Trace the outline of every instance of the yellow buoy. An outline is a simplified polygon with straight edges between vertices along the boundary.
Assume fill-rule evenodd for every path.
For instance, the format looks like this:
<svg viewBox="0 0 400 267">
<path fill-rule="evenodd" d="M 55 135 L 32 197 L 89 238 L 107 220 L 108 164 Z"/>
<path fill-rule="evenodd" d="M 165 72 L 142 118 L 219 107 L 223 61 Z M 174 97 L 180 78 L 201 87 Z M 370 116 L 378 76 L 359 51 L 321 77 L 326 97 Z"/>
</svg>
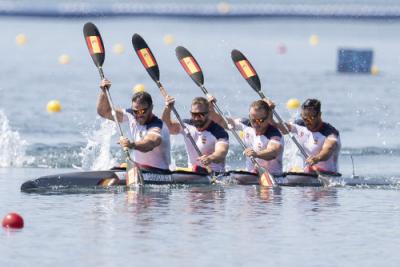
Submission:
<svg viewBox="0 0 400 267">
<path fill-rule="evenodd" d="M 22 32 L 20 35 L 19 33 L 16 37 L 16 43 L 17 45 L 21 45 L 21 46 L 26 44 L 27 43 L 27 39 L 26 34 L 25 36 Z"/>
<path fill-rule="evenodd" d="M 318 35 L 314 34 L 310 36 L 309 40 L 309 44 L 312 46 L 317 46 L 319 43 L 319 39 Z"/>
<path fill-rule="evenodd" d="M 47 110 L 49 113 L 53 113 L 60 112 L 61 110 L 61 105 L 59 101 L 57 100 L 52 100 L 48 102 L 47 106 Z"/>
<path fill-rule="evenodd" d="M 217 5 L 217 9 L 220 14 L 227 14 L 231 11 L 231 7 L 229 3 L 225 2 L 221 2 Z"/>
<path fill-rule="evenodd" d="M 174 36 L 170 34 L 166 34 L 163 39 L 163 40 L 166 45 L 170 45 L 174 44 L 175 40 Z"/>
<path fill-rule="evenodd" d="M 380 71 L 378 67 L 374 65 L 371 67 L 371 74 L 374 75 L 378 75 Z"/>
<path fill-rule="evenodd" d="M 295 98 L 292 98 L 288 100 L 286 104 L 286 107 L 289 109 L 295 109 L 299 108 L 300 105 L 300 101 L 299 100 Z"/>
<path fill-rule="evenodd" d="M 133 93 L 142 92 L 146 91 L 145 85 L 143 84 L 136 84 L 133 88 L 133 90 L 132 88 Z"/>
<path fill-rule="evenodd" d="M 120 43 L 118 43 L 114 45 L 113 48 L 113 52 L 117 54 L 121 54 L 124 53 L 125 49 L 123 45 Z"/>
<path fill-rule="evenodd" d="M 59 64 L 66 65 L 64 64 L 69 64 L 70 62 L 70 56 L 66 54 L 63 54 L 59 56 L 58 60 Z"/>
</svg>

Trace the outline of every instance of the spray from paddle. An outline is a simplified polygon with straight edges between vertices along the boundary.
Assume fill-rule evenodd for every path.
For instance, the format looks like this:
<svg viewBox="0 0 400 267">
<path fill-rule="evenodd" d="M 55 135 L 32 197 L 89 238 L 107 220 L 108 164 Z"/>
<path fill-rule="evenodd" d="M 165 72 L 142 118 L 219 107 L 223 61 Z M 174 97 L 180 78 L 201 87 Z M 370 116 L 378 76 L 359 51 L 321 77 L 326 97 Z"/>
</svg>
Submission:
<svg viewBox="0 0 400 267">
<path fill-rule="evenodd" d="M 9 126 L 9 121 L 4 112 L 0 110 L 0 167 L 22 167 L 26 163 L 33 161 L 33 158 L 26 156 L 26 152 L 27 142 L 21 138 L 18 132 L 12 130 L 10 124 Z"/>
</svg>

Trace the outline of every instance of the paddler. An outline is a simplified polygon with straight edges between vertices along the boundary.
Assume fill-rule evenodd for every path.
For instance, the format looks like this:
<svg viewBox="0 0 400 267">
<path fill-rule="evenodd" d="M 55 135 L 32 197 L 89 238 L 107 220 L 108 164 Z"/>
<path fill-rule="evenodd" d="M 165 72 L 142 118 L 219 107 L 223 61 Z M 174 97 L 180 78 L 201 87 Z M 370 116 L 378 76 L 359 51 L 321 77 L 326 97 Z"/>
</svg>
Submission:
<svg viewBox="0 0 400 267">
<path fill-rule="evenodd" d="M 133 139 L 132 141 L 125 137 L 121 137 L 119 141 L 122 146 L 134 150 L 134 160 L 141 168 L 168 170 L 170 163 L 170 137 L 168 129 L 163 121 L 153 114 L 153 104 L 151 95 L 146 92 L 136 92 L 132 97 L 132 102 L 131 107 L 126 109 L 116 108 L 116 115 L 119 122 L 128 122 Z M 111 109 L 104 90 L 111 88 L 111 82 L 104 78 L 99 85 L 102 90 L 99 95 L 97 106 L 97 111 L 100 116 L 109 120 L 113 120 Z"/>
<path fill-rule="evenodd" d="M 242 139 L 247 148 L 244 152 L 246 159 L 246 170 L 252 172 L 257 172 L 249 157 L 254 157 L 257 162 L 270 173 L 273 175 L 278 175 L 282 174 L 282 161 L 284 144 L 282 136 L 278 129 L 272 125 L 272 111 L 266 102 L 259 100 L 254 102 L 250 105 L 248 118 L 239 119 L 227 118 L 229 123 L 237 131 L 242 131 L 243 135 Z M 212 120 L 225 128 L 229 128 L 221 117 L 216 112 L 212 112 Z M 208 97 L 210 102 L 216 100 L 213 96 L 209 95 Z"/>
<path fill-rule="evenodd" d="M 286 125 L 290 131 L 296 138 L 309 156 L 304 162 L 305 168 L 305 172 L 312 172 L 316 169 L 322 173 L 333 174 L 338 173 L 338 157 L 340 152 L 341 146 L 339 131 L 330 124 L 322 121 L 321 102 L 316 99 L 307 99 L 301 106 L 301 119 L 297 120 L 293 123 L 287 123 Z M 282 133 L 287 134 L 287 133 L 283 125 L 276 123 L 276 126 L 280 129 Z M 276 105 L 269 100 L 265 100 L 273 109 Z"/>
<path fill-rule="evenodd" d="M 214 122 L 210 118 L 210 105 L 206 98 L 200 97 L 193 98 L 191 105 L 191 119 L 182 120 L 203 155 L 199 157 L 193 146 L 187 138 L 184 138 L 186 146 L 186 150 L 188 155 L 188 166 L 194 170 L 192 171 L 198 171 L 197 167 L 199 166 L 203 169 L 209 166 L 213 172 L 221 172 L 225 171 L 225 160 L 229 147 L 229 135 L 222 127 Z M 171 111 L 175 101 L 174 97 L 168 96 L 166 98 L 166 104 L 163 112 L 162 119 L 164 121 L 172 135 L 184 134 L 182 127 L 178 122 L 171 119 Z"/>
</svg>

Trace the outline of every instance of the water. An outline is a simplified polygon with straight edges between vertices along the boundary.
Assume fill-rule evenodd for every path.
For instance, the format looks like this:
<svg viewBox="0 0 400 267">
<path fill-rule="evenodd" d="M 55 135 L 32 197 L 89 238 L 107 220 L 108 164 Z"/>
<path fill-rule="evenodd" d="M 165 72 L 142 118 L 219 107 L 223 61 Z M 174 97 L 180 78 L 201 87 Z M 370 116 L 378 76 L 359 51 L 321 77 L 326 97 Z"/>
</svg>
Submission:
<svg viewBox="0 0 400 267">
<path fill-rule="evenodd" d="M 28 263 L 43 266 L 114 266 L 131 262 L 138 266 L 162 265 L 229 266 L 249 265 L 318 266 L 373 266 L 384 263 L 388 266 L 397 266 L 399 204 L 399 190 L 395 188 L 284 188 L 274 191 L 254 186 L 147 187 L 144 191 L 118 189 L 108 192 L 86 192 L 58 195 L 23 194 L 19 190 L 20 184 L 29 178 L 76 169 L 100 169 L 115 165 L 121 157 L 114 128 L 95 116 L 99 77 L 83 42 L 82 27 L 86 20 L 30 20 L 19 18 L 1 18 L 2 53 L 0 96 L 1 131 L 0 206 L 0 216 L 14 210 L 24 215 L 26 226 L 22 231 L 0 231 L 0 266 L 24 266 Z M 357 175 L 399 179 L 400 145 L 398 137 L 400 109 L 397 103 L 399 77 L 398 22 L 283 20 L 184 20 L 144 18 L 107 20 L 99 18 L 94 21 L 102 33 L 106 48 L 105 75 L 114 82 L 110 91 L 117 106 L 129 106 L 131 89 L 136 83 L 144 83 L 154 98 L 156 114 L 160 114 L 164 100 L 132 51 L 130 39 L 134 32 L 140 33 L 151 47 L 160 66 L 161 80 L 169 93 L 177 98 L 177 110 L 186 118 L 188 114 L 189 99 L 202 94 L 182 70 L 174 55 L 174 45 L 183 45 L 190 49 L 203 68 L 206 86 L 217 98 L 222 109 L 234 116 L 245 116 L 249 103 L 258 97 L 241 77 L 231 62 L 230 51 L 234 48 L 240 49 L 250 59 L 260 76 L 264 93 L 276 102 L 278 113 L 287 120 L 291 116 L 285 109 L 286 100 L 293 97 L 303 100 L 312 96 L 322 100 L 323 118 L 340 129 L 343 147 L 340 159 L 341 171 L 346 177 L 352 174 L 350 157 L 353 153 Z M 374 63 L 381 71 L 379 75 L 340 75 L 335 73 L 337 47 L 374 48 Z M 175 164 L 182 165 L 184 160 L 181 136 L 173 139 Z M 241 168 L 243 163 L 238 147 L 234 145 L 228 163 L 231 168 Z M 59 114 L 47 114 L 46 103 L 53 99 L 59 99 L 63 109 Z M 15 46 L 15 36 L 21 32 L 27 34 L 28 42 L 25 46 Z M 164 34 L 174 34 L 176 44 L 169 47 L 163 43 Z M 58 58 L 63 52 L 71 56 L 71 64 L 58 65 Z M 121 42 L 127 51 L 121 55 L 113 54 L 112 46 Z M 311 47 L 307 42 L 311 34 L 319 34 L 319 46 Z M 281 55 L 275 51 L 281 42 L 289 48 L 287 54 Z"/>
</svg>

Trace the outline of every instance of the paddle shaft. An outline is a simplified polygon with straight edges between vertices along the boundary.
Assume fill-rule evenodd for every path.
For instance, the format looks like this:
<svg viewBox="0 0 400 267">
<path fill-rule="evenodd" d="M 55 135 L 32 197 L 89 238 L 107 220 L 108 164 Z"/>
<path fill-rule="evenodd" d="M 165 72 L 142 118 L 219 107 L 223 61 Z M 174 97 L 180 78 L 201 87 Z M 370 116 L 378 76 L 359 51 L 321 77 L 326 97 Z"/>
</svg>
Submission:
<svg viewBox="0 0 400 267">
<path fill-rule="evenodd" d="M 213 105 L 218 114 L 219 114 L 227 125 L 229 129 L 235 138 L 239 143 L 242 147 L 243 149 L 247 149 L 246 145 L 244 143 L 240 137 L 234 129 L 234 125 L 231 125 L 224 115 L 223 114 L 222 110 L 219 107 L 215 102 L 212 102 Z M 251 156 L 250 159 L 253 164 L 259 169 L 263 168 L 259 165 L 259 164 L 255 159 L 255 158 Z M 203 86 L 205 85 L 201 85 L 199 86 L 205 95 L 207 95 L 209 94 L 207 89 Z"/>
<path fill-rule="evenodd" d="M 292 134 L 287 126 L 279 115 L 274 108 L 273 110 L 272 108 L 273 114 L 277 119 L 280 124 L 283 125 L 284 128 L 288 133 L 292 140 L 298 148 L 302 154 L 305 158 L 308 158 L 308 156 L 306 152 L 302 146 L 300 144 L 293 134 Z M 261 99 L 265 99 L 266 98 L 264 94 L 262 92 L 258 91 L 257 92 L 261 98 Z"/>
<path fill-rule="evenodd" d="M 107 88 L 104 91 L 107 97 L 109 104 L 111 108 L 111 113 L 116 124 L 119 132 L 120 136 L 123 137 L 123 134 L 122 129 L 118 120 L 111 96 Z M 136 162 L 133 161 L 130 155 L 129 150 L 128 148 L 123 148 L 123 150 L 128 160 L 131 161 L 138 170 L 139 182 L 139 184 L 143 185 L 144 183 L 144 179 L 141 172 L 136 163 Z M 101 66 L 99 66 L 98 69 L 100 76 L 102 80 L 105 78 L 103 70 Z"/>
<path fill-rule="evenodd" d="M 191 135 L 188 129 L 185 125 L 179 114 L 176 109 L 175 106 L 172 106 L 172 110 L 179 123 L 183 129 L 185 135 L 189 140 L 199 156 L 202 156 L 202 153 L 197 145 L 195 141 Z M 161 93 L 164 97 L 168 96 L 168 95 L 165 89 L 161 83 L 160 81 L 156 81 L 157 85 L 161 92 Z"/>
</svg>

